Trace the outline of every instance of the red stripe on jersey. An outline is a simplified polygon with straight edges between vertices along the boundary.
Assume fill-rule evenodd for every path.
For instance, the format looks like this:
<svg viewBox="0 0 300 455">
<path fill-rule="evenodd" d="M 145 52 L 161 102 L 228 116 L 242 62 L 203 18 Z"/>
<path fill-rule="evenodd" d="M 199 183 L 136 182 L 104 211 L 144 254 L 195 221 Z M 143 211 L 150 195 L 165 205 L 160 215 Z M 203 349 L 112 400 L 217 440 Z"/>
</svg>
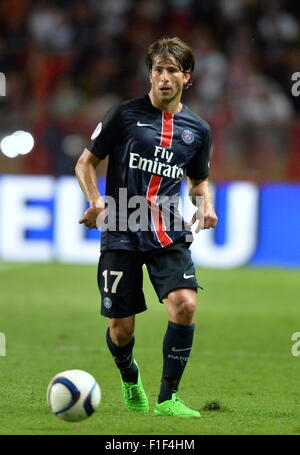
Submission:
<svg viewBox="0 0 300 455">
<path fill-rule="evenodd" d="M 173 120 L 174 114 L 168 113 L 166 112 L 162 112 L 162 123 L 161 138 L 160 145 L 169 148 L 172 146 L 173 130 Z"/>
<path fill-rule="evenodd" d="M 172 243 L 172 239 L 167 235 L 166 231 L 166 227 L 163 218 L 162 213 L 156 203 L 157 194 L 158 194 L 162 179 L 163 178 L 155 175 L 152 175 L 149 183 L 146 197 L 147 201 L 150 206 L 151 214 L 152 221 L 157 238 L 161 245 L 165 247 Z"/>
</svg>

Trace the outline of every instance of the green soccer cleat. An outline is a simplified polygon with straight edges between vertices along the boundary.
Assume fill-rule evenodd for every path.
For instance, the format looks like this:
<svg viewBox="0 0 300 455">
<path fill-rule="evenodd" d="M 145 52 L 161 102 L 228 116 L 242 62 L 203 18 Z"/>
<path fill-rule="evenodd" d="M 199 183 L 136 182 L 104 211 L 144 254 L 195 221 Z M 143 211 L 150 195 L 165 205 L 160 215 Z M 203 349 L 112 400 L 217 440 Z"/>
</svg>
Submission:
<svg viewBox="0 0 300 455">
<path fill-rule="evenodd" d="M 144 413 L 148 412 L 149 410 L 148 398 L 143 388 L 141 379 L 140 372 L 138 365 L 136 361 L 134 362 L 138 369 L 138 381 L 136 384 L 131 382 L 124 382 L 121 377 L 122 389 L 122 393 L 123 399 L 126 405 L 129 410 Z"/>
<path fill-rule="evenodd" d="M 197 411 L 191 409 L 186 406 L 182 400 L 177 397 L 176 393 L 173 393 L 171 399 L 160 403 L 156 403 L 154 411 L 154 415 L 159 416 L 170 416 L 179 417 L 192 418 L 201 417 L 201 414 Z"/>
</svg>

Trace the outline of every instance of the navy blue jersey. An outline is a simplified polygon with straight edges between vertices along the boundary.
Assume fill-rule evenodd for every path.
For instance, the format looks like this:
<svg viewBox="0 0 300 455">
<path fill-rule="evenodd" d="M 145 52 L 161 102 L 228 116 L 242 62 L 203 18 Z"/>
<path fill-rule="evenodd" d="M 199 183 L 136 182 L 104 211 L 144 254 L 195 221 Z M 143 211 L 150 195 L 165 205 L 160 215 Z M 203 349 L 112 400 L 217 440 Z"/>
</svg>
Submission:
<svg viewBox="0 0 300 455">
<path fill-rule="evenodd" d="M 185 105 L 179 113 L 171 114 L 160 110 L 153 106 L 148 95 L 125 102 L 111 108 L 96 129 L 86 148 L 100 159 L 109 158 L 106 182 L 106 197 L 110 196 L 115 202 L 116 213 L 114 226 L 102 232 L 101 250 L 118 249 L 144 251 L 168 246 L 182 236 L 191 232 L 180 215 L 178 209 L 181 181 L 185 175 L 193 179 L 205 180 L 209 174 L 209 162 L 211 139 L 210 129 L 207 123 L 196 115 Z M 147 224 L 147 229 L 133 229 L 128 221 L 138 208 L 134 204 L 134 196 L 142 196 L 149 208 L 147 219 L 142 221 Z"/>
</svg>

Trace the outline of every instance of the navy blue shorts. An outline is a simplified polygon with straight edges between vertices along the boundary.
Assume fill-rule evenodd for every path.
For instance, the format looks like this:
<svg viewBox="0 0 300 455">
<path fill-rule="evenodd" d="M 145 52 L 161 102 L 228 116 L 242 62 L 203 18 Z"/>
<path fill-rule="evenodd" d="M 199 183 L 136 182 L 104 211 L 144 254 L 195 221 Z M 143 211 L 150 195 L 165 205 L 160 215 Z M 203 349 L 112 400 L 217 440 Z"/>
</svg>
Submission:
<svg viewBox="0 0 300 455">
<path fill-rule="evenodd" d="M 147 308 L 143 291 L 143 264 L 147 267 L 150 279 L 158 297 L 160 302 L 172 291 L 176 289 L 187 288 L 202 288 L 198 284 L 196 279 L 194 266 L 191 258 L 191 254 L 189 248 L 190 244 L 186 243 L 184 239 L 180 239 L 172 244 L 164 248 L 143 252 L 139 252 L 120 250 L 109 250 L 101 253 L 98 266 L 98 284 L 102 299 L 101 306 L 101 314 L 106 317 L 113 318 L 124 318 L 145 311 Z"/>
</svg>

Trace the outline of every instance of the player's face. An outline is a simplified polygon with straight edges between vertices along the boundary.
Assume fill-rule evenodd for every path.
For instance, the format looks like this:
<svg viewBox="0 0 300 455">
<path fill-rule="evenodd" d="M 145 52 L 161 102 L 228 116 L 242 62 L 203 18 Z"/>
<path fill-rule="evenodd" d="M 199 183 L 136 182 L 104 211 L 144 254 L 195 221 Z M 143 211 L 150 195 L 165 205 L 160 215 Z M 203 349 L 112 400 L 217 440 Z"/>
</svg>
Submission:
<svg viewBox="0 0 300 455">
<path fill-rule="evenodd" d="M 163 105 L 170 103 L 173 101 L 180 101 L 184 84 L 186 84 L 190 77 L 190 73 L 183 73 L 175 59 L 171 57 L 170 59 L 166 60 L 159 56 L 157 56 L 154 60 L 150 75 L 151 90 L 156 100 Z"/>
</svg>

